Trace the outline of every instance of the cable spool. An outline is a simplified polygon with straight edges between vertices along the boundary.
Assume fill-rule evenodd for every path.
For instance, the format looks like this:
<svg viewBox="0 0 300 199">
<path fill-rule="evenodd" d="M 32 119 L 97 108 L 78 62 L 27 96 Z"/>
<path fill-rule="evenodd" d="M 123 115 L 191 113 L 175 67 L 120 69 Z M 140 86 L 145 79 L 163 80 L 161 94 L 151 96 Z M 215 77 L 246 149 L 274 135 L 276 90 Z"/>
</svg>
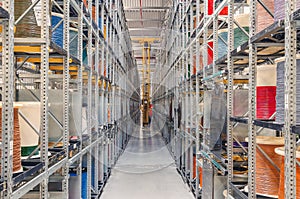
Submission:
<svg viewBox="0 0 300 199">
<path fill-rule="evenodd" d="M 285 191 L 284 184 L 284 165 L 285 165 L 284 156 L 285 156 L 284 147 L 279 147 L 275 149 L 275 153 L 283 157 L 281 157 L 280 175 L 280 182 L 278 196 L 279 199 L 284 199 L 284 189 Z M 300 199 L 300 169 L 299 165 L 296 164 L 296 198 L 294 199 Z M 300 150 L 297 150 L 296 153 L 296 157 L 299 162 L 300 160 Z"/>
<path fill-rule="evenodd" d="M 268 197 L 274 198 L 278 198 L 279 183 L 280 179 L 280 173 L 260 151 L 260 150 L 256 149 L 256 190 L 257 194 Z M 261 147 L 261 149 L 265 152 L 279 169 L 281 164 L 281 159 L 280 155 L 276 154 L 274 150 L 276 148 L 284 145 L 284 137 L 258 136 L 256 138 L 257 145 Z M 245 139 L 248 141 L 248 138 Z"/>
<path fill-rule="evenodd" d="M 21 145 L 20 130 L 19 121 L 18 110 L 21 105 L 14 105 L 14 123 L 13 142 L 13 150 L 12 148 L 13 154 L 13 172 L 17 172 L 21 170 L 22 169 L 21 160 Z M 0 112 L 0 121 L 2 121 L 2 105 L 1 103 Z M 2 125 L 0 125 L 0 138 L 2 141 Z M 0 149 L 0 158 L 2 155 L 2 153 Z M 0 168 L 1 170 L 1 166 Z"/>
<path fill-rule="evenodd" d="M 261 3 L 257 3 L 257 23 L 256 32 L 260 32 L 261 31 L 273 23 L 274 23 L 274 19 L 273 18 L 260 4 Z M 271 12 L 272 13 L 274 13 L 274 0 L 262 0 L 262 1 Z"/>
<path fill-rule="evenodd" d="M 281 20 L 284 19 L 285 15 L 285 1 L 283 0 L 274 0 L 274 11 L 275 9 L 274 13 L 274 17 L 275 21 Z M 296 3 L 296 10 L 300 8 L 300 0 L 297 0 Z"/>
<path fill-rule="evenodd" d="M 37 135 L 35 131 L 29 126 L 31 125 L 38 131 L 39 131 L 40 125 L 40 118 L 41 120 L 40 111 L 40 102 L 18 102 L 23 105 L 19 109 L 20 114 L 22 114 L 30 124 L 30 125 L 21 117 L 19 119 L 20 126 L 21 146 L 21 155 L 23 156 L 27 156 L 31 154 L 38 145 L 39 141 L 39 135 Z"/>
<path fill-rule="evenodd" d="M 256 107 L 257 111 L 256 115 L 257 119 L 260 119 L 267 120 L 275 113 L 276 109 L 276 66 L 274 65 L 261 65 L 257 67 L 257 80 L 256 101 L 257 99 Z"/>
<path fill-rule="evenodd" d="M 34 9 L 31 9 L 25 16 L 17 25 L 16 28 L 15 37 L 18 38 L 37 37 L 37 38 L 41 37 L 41 27 L 38 26 L 36 17 Z M 14 15 L 16 20 L 23 14 L 32 3 L 32 1 L 30 0 L 15 0 L 14 6 L 14 11 L 15 15 Z"/>
<path fill-rule="evenodd" d="M 283 123 L 285 117 L 284 116 L 285 92 L 284 84 L 285 64 L 285 57 L 284 57 L 274 60 L 277 65 L 277 82 L 276 101 L 276 121 L 280 123 Z M 300 56 L 299 54 L 295 57 L 297 58 L 296 63 L 297 67 L 296 72 L 296 84 L 299 85 L 300 83 Z M 299 124 L 300 122 L 300 110 L 298 109 L 296 111 L 296 123 Z M 300 86 L 296 86 L 296 96 L 300 96 Z M 296 104 L 297 107 L 299 107 L 300 105 L 299 97 L 297 97 Z"/>
</svg>

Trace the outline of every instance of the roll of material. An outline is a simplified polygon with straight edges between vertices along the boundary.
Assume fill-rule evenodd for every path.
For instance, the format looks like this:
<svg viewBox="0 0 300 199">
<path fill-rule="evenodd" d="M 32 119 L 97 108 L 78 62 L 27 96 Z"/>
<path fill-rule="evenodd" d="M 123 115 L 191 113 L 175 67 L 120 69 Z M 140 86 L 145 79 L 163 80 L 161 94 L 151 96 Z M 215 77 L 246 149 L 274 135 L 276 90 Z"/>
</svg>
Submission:
<svg viewBox="0 0 300 199">
<path fill-rule="evenodd" d="M 285 94 L 284 78 L 285 70 L 285 57 L 283 57 L 275 60 L 275 61 L 277 65 L 277 82 L 276 101 L 276 121 L 280 123 L 283 123 L 285 118 L 284 115 Z M 300 55 L 297 55 L 297 59 L 296 63 L 297 67 L 296 72 L 296 85 L 300 85 Z M 300 109 L 296 109 L 296 124 L 300 124 Z M 300 86 L 297 86 L 296 87 L 296 96 L 300 95 Z M 300 107 L 300 98 L 298 97 L 296 99 L 296 107 Z"/>
<path fill-rule="evenodd" d="M 281 20 L 285 18 L 285 1 L 283 0 L 274 0 L 274 11 L 275 9 L 274 13 L 274 17 L 275 21 Z M 300 7 L 300 0 L 296 0 L 296 9 L 299 9 Z"/>
<path fill-rule="evenodd" d="M 261 31 L 269 26 L 274 23 L 274 19 L 273 18 L 260 4 L 261 3 L 257 3 L 257 23 L 256 32 L 260 32 Z M 262 0 L 262 1 L 265 5 L 271 12 L 272 13 L 274 13 L 274 0 Z"/>
<path fill-rule="evenodd" d="M 272 165 L 260 151 L 260 150 L 256 149 L 256 190 L 257 194 L 273 198 L 278 198 L 278 193 L 279 187 L 280 175 L 279 171 Z M 281 159 L 280 155 L 276 154 L 274 150 L 276 148 L 284 145 L 284 139 L 285 138 L 281 137 L 258 136 L 256 138 L 257 145 L 261 147 L 264 152 L 265 152 L 279 169 L 281 164 Z M 248 138 L 245 139 L 248 141 Z"/>
<path fill-rule="evenodd" d="M 284 165 L 285 165 L 284 156 L 285 156 L 284 147 L 279 147 L 275 149 L 276 154 L 277 154 L 283 157 L 281 159 L 280 176 L 280 180 L 278 196 L 279 199 L 284 199 L 285 182 L 284 175 L 284 170 L 285 172 Z M 299 165 L 296 165 L 296 198 L 294 199 L 300 199 L 300 169 Z M 299 162 L 300 160 L 300 150 L 297 150 L 296 153 L 296 157 Z"/>
<path fill-rule="evenodd" d="M 14 128 L 13 126 L 14 133 L 13 131 L 12 151 L 13 161 L 12 159 L 13 165 L 12 164 L 13 169 L 13 172 L 17 172 L 21 170 L 22 169 L 21 162 L 21 141 L 20 132 L 19 119 L 18 112 L 19 106 L 14 106 L 14 124 L 13 122 Z M 0 111 L 0 123 L 2 123 L 2 105 L 1 104 Z M 0 140 L 2 140 L 2 124 L 0 126 Z M 0 149 L 0 159 L 2 155 L 2 152 Z M 1 170 L 1 165 L 0 168 Z"/>
<path fill-rule="evenodd" d="M 38 26 L 37 20 L 36 18 L 34 9 L 31 9 L 25 16 L 16 26 L 16 28 L 15 37 L 20 38 L 34 37 L 38 38 L 41 37 L 41 27 Z M 28 8 L 32 3 L 32 1 L 30 0 L 15 0 L 14 7 L 14 15 L 16 21 Z"/>
<path fill-rule="evenodd" d="M 36 129 L 39 133 L 40 125 L 40 118 L 41 120 L 40 111 L 40 102 L 17 102 L 23 105 L 19 108 L 19 112 L 25 117 L 28 122 L 26 122 L 24 118 L 20 117 L 19 119 L 20 125 L 21 145 L 21 150 L 22 156 L 29 156 L 38 145 L 39 141 L 39 136 L 35 131 Z"/>
</svg>

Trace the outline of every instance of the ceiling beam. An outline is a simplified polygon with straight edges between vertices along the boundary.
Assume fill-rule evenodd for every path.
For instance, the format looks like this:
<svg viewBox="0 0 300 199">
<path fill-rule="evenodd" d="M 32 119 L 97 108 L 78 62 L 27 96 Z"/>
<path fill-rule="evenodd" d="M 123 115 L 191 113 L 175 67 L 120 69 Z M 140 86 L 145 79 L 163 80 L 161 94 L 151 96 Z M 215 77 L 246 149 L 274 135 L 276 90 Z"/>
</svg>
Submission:
<svg viewBox="0 0 300 199">
<path fill-rule="evenodd" d="M 162 19 L 157 19 L 151 18 L 153 19 L 147 18 L 149 19 L 142 18 L 144 19 L 134 18 L 129 18 L 125 20 L 128 22 L 162 22 L 166 20 Z"/>
<path fill-rule="evenodd" d="M 140 9 L 144 10 L 155 11 L 164 11 L 170 9 L 170 7 L 160 6 L 142 6 L 144 7 L 139 8 L 141 7 L 124 7 L 124 10 L 127 11 L 140 11 Z"/>
<path fill-rule="evenodd" d="M 155 27 L 146 27 L 142 28 L 128 28 L 129 31 L 134 31 L 147 30 L 145 31 L 150 30 L 155 30 L 160 31 L 164 29 L 165 28 Z"/>
</svg>

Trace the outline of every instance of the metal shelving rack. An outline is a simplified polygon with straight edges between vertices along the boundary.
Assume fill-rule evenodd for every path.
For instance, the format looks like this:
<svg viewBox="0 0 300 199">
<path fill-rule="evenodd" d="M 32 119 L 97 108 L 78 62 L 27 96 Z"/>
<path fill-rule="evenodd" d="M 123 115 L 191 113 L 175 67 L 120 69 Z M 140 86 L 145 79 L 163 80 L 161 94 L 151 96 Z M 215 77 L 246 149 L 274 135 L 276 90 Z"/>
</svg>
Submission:
<svg viewBox="0 0 300 199">
<path fill-rule="evenodd" d="M 167 130 L 163 129 L 162 133 L 175 160 L 179 172 L 191 188 L 196 198 L 212 198 L 215 184 L 214 177 L 218 173 L 227 178 L 227 182 L 223 184 L 227 189 L 227 197 L 242 198 L 257 198 L 256 191 L 255 172 L 249 172 L 247 185 L 249 189 L 248 195 L 240 190 L 234 182 L 233 173 L 233 141 L 240 143 L 234 136 L 233 131 L 236 125 L 243 124 L 248 126 L 248 135 L 249 139 L 248 148 L 248 171 L 255 171 L 256 165 L 256 136 L 262 128 L 272 129 L 284 133 L 285 141 L 285 166 L 286 176 L 294 176 L 285 180 L 287 188 L 285 198 L 295 198 L 295 166 L 297 162 L 295 158 L 296 134 L 299 134 L 299 129 L 295 122 L 295 81 L 296 53 L 297 49 L 296 22 L 299 18 L 299 12 L 295 8 L 295 1 L 286 1 L 286 18 L 276 22 L 258 33 L 256 31 L 257 18 L 256 14 L 258 1 L 251 0 L 248 6 L 250 11 L 249 40 L 237 48 L 234 47 L 234 26 L 239 26 L 233 18 L 238 6 L 244 6 L 247 2 L 230 0 L 222 1 L 214 10 L 214 14 L 208 16 L 207 9 L 207 1 L 173 1 L 173 6 L 170 11 L 166 36 L 162 38 L 165 50 L 161 57 L 163 70 L 158 71 L 160 84 L 154 89 L 153 101 L 168 110 L 169 102 L 172 101 L 172 113 Z M 256 119 L 256 75 L 257 65 L 283 56 L 286 58 L 285 89 L 291 92 L 286 92 L 286 97 L 291 100 L 285 106 L 285 123 L 280 124 L 272 121 L 265 121 Z M 203 96 L 209 87 L 219 81 L 223 82 L 227 92 L 227 144 L 226 148 L 227 158 L 220 156 L 219 152 L 209 149 L 206 144 L 210 142 L 210 130 L 200 124 L 201 120 L 206 117 L 202 111 Z M 224 27 L 228 29 L 227 54 L 221 57 L 213 56 L 213 64 L 208 65 L 207 55 L 208 39 L 212 38 L 214 43 L 213 54 L 217 56 L 218 32 L 220 26 L 218 13 L 226 6 L 228 6 L 228 14 L 223 22 Z M 248 113 L 245 117 L 234 117 L 233 112 L 233 94 L 237 84 L 247 85 L 249 94 Z M 191 178 L 192 169 L 190 149 L 194 146 L 196 150 L 196 179 Z M 241 79 L 236 79 L 236 75 L 245 68 L 249 68 L 249 75 Z M 193 62 L 196 62 L 196 75 L 187 75 Z M 200 188 L 198 167 L 202 168 L 202 178 L 206 183 Z M 192 108 L 196 109 L 196 115 L 190 118 L 188 114 Z M 275 39 L 281 36 L 285 30 L 285 39 L 281 40 Z M 191 96 L 197 104 L 193 104 L 191 99 L 187 100 L 185 96 Z M 202 56 L 203 69 L 200 69 L 200 52 Z M 189 131 L 194 123 L 195 135 Z M 262 54 L 263 51 L 272 50 L 272 54 Z M 174 132 L 174 137 L 166 135 Z M 238 63 L 242 60 L 243 64 Z"/>
<path fill-rule="evenodd" d="M 18 19 L 14 19 L 14 1 L 4 1 L 0 10 L 2 30 L 2 66 L 2 96 L 2 128 L 3 126 L 1 149 L 2 153 L 1 168 L 1 198 L 41 198 L 58 197 L 66 198 L 70 197 L 69 186 L 78 190 L 82 190 L 82 172 L 84 168 L 88 173 L 86 198 L 98 198 L 104 186 L 117 159 L 124 149 L 130 137 L 127 133 L 133 126 L 129 123 L 123 122 L 130 120 L 130 103 L 137 100 L 131 96 L 136 91 L 132 88 L 139 84 L 138 80 L 127 79 L 129 68 L 135 65 L 131 52 L 131 44 L 124 16 L 122 1 L 97 1 L 87 0 L 87 9 L 83 2 L 78 0 L 56 0 L 51 2 L 52 9 L 48 0 L 39 0 L 30 5 L 24 15 L 37 4 L 41 4 L 41 38 L 14 38 L 14 23 Z M 10 144 L 13 136 L 13 106 L 15 89 L 14 85 L 16 58 L 21 58 L 23 64 L 17 65 L 18 69 L 28 62 L 40 67 L 36 74 L 29 73 L 28 76 L 34 79 L 40 79 L 40 99 L 34 94 L 34 90 L 30 90 L 31 95 L 41 103 L 41 109 L 40 150 L 41 154 L 40 159 L 27 158 L 23 163 L 35 163 L 30 169 L 13 176 L 11 165 L 12 161 L 12 149 Z M 63 131 L 62 142 L 62 147 L 48 147 L 49 129 L 49 117 L 55 119 L 49 108 L 49 81 L 54 75 L 47 74 L 50 69 L 63 74 L 58 79 L 62 82 L 63 100 L 63 119 L 62 123 L 56 121 Z M 80 95 L 79 101 L 88 111 L 87 129 L 83 128 L 82 122 L 79 122 L 79 133 L 76 140 L 70 140 L 69 127 L 69 101 L 71 92 L 75 89 Z M 59 47 L 51 41 L 49 21 L 50 11 L 54 8 L 64 15 L 60 23 L 64 24 L 63 48 Z M 78 56 L 70 55 L 69 45 L 70 37 L 69 31 L 71 19 L 74 24 L 74 18 L 78 33 Z M 69 173 L 75 171 L 80 182 L 77 186 L 70 184 L 70 178 Z M 61 183 L 61 188 L 56 190 L 47 185 L 53 181 Z M 87 64 L 83 63 L 83 48 L 87 48 L 88 59 Z M 93 7 L 97 16 L 94 21 L 92 17 Z M 19 77 L 20 86 L 26 86 Z M 87 41 L 87 47 L 83 46 L 83 40 Z M 93 171 L 95 178 L 90 177 Z M 97 26 L 101 19 L 101 27 Z M 75 82 L 76 87 L 70 86 Z M 80 198 L 81 193 L 75 197 Z"/>
</svg>

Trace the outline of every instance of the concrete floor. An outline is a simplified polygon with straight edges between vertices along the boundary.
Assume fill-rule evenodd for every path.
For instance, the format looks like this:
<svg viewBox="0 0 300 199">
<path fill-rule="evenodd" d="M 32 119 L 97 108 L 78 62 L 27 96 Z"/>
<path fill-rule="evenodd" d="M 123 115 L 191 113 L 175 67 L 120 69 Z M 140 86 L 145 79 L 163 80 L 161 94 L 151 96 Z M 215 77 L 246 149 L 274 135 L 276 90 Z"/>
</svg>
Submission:
<svg viewBox="0 0 300 199">
<path fill-rule="evenodd" d="M 135 132 L 135 133 L 129 142 L 124 154 L 119 159 L 105 188 L 101 198 L 106 199 L 170 199 L 168 198 L 177 199 L 192 199 L 194 198 L 192 194 L 177 172 L 174 162 L 160 135 L 148 129 L 141 129 L 140 132 Z"/>
</svg>

